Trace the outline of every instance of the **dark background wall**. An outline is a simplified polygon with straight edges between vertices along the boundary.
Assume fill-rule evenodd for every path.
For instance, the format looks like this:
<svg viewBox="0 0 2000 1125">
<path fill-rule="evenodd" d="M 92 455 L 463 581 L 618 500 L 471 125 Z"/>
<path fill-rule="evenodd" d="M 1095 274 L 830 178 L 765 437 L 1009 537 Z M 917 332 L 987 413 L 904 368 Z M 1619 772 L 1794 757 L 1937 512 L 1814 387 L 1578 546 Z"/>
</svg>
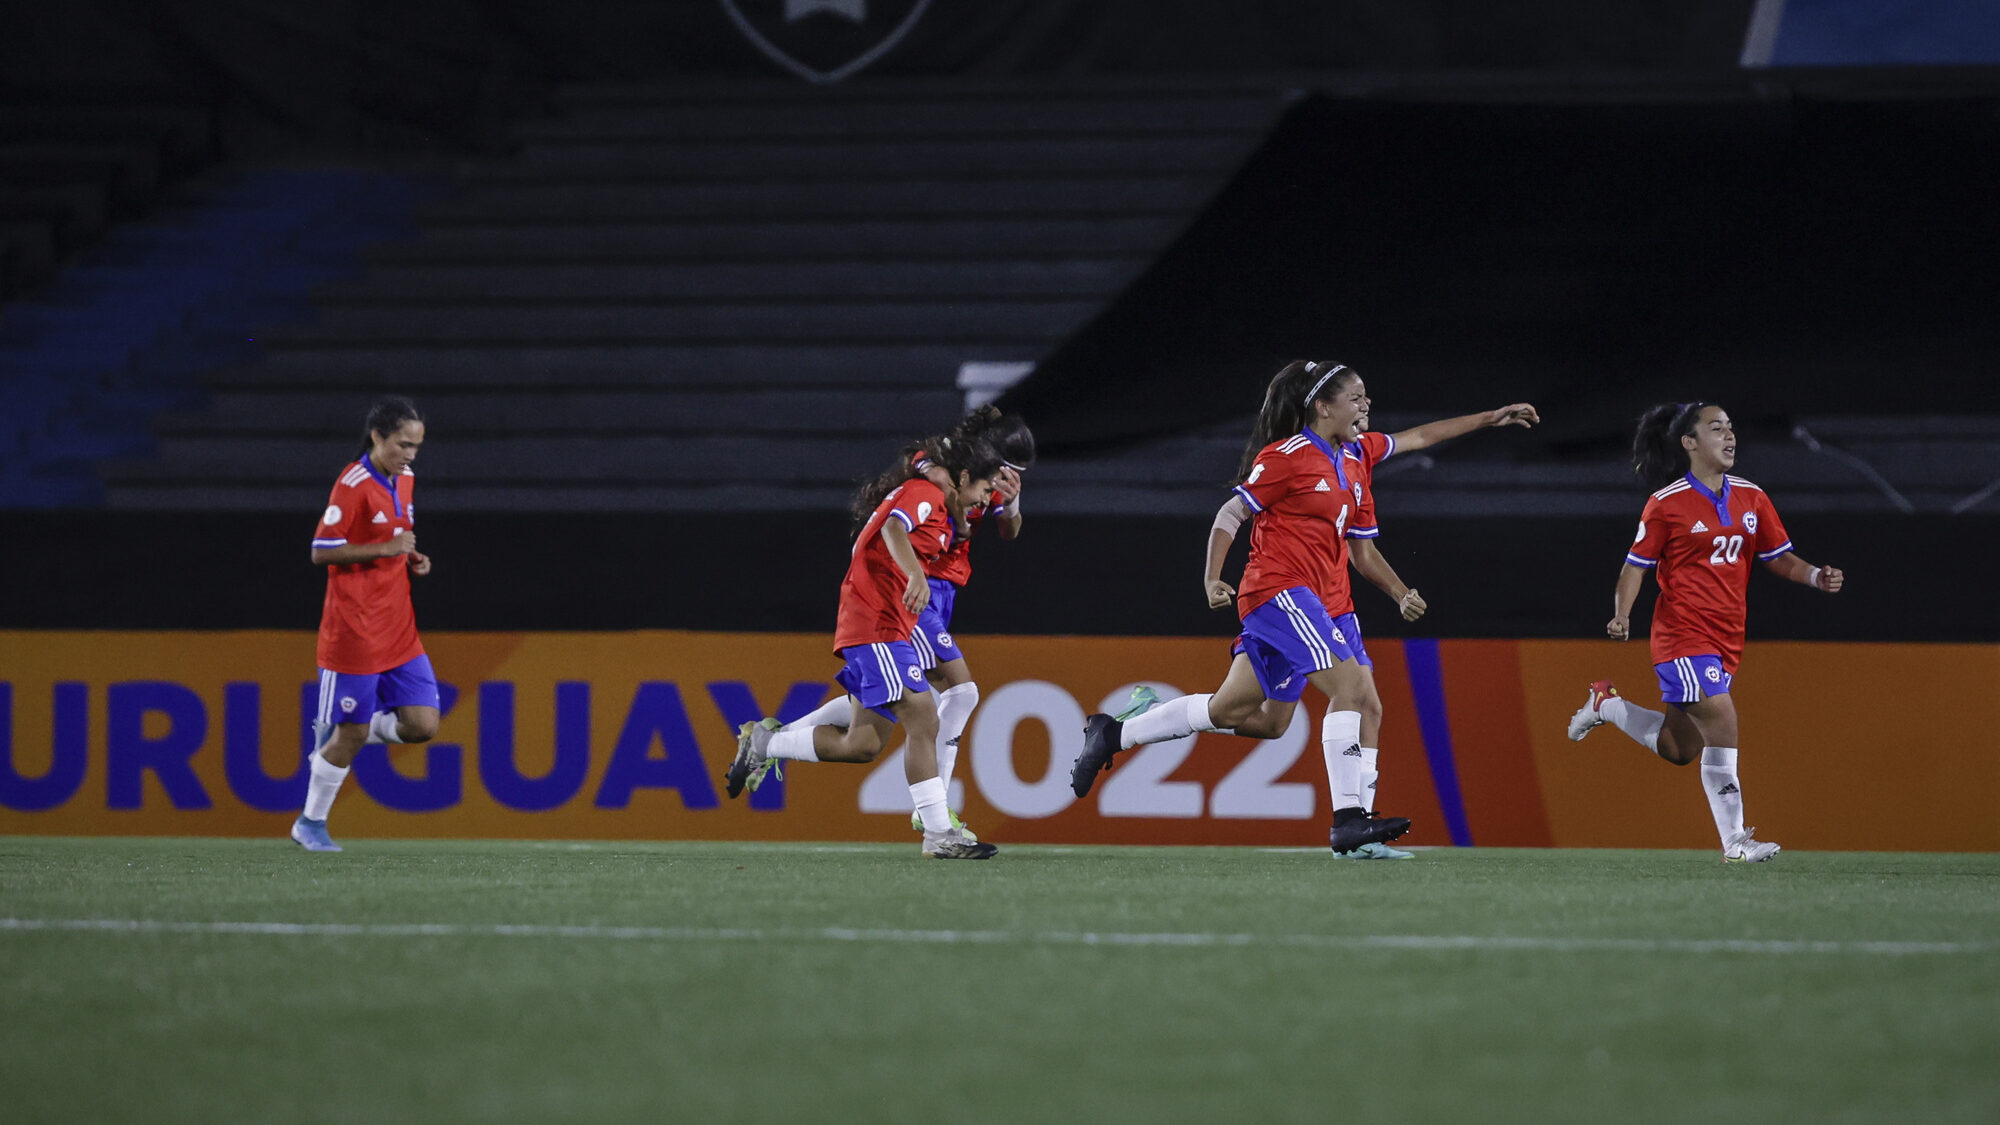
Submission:
<svg viewBox="0 0 2000 1125">
<path fill-rule="evenodd" d="M 644 628 L 830 633 L 849 545 L 844 517 L 827 512 L 704 517 L 589 515 L 555 517 L 453 516 L 440 510 L 427 516 L 421 539 L 437 570 L 415 588 L 420 627 L 431 630 L 610 630 Z M 302 516 L 62 513 L 0 516 L 0 589 L 7 592 L 0 628 L 316 629 L 325 580 L 307 560 L 311 513 Z M 975 576 L 958 607 L 955 626 L 967 634 L 1233 635 L 1234 616 L 1206 610 L 1199 591 L 1205 519 L 1030 516 L 1021 539 L 1005 544 L 987 532 L 975 544 Z M 1600 637 L 1633 521 L 1606 519 L 1411 519 L 1385 515 L 1381 550 L 1433 608 L 1423 622 L 1406 627 L 1372 586 L 1357 589 L 1357 607 L 1372 636 Z M 1752 639 L 2000 641 L 2000 589 L 1981 578 L 2000 545 L 2000 521 L 1985 518 L 1801 515 L 1786 518 L 1803 558 L 1847 570 L 1848 588 L 1833 599 L 1759 574 L 1753 579 L 1750 619 Z"/>
</svg>

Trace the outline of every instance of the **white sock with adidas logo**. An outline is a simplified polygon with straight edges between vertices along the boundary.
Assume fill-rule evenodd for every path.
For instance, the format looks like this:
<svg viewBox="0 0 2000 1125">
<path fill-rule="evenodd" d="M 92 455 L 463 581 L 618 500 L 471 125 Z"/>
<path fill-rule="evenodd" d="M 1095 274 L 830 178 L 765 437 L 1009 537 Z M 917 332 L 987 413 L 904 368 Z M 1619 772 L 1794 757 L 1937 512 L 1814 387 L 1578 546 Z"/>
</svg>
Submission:
<svg viewBox="0 0 2000 1125">
<path fill-rule="evenodd" d="M 1700 776 L 1722 844 L 1726 847 L 1744 831 L 1744 821 L 1741 790 L 1737 772 L 1738 748 L 1708 746 L 1703 748 L 1700 764 Z"/>
<path fill-rule="evenodd" d="M 1335 711 L 1329 710 L 1322 723 L 1322 744 L 1334 809 L 1364 807 L 1362 787 L 1363 757 L 1359 742 L 1362 715 L 1357 711 Z"/>
<path fill-rule="evenodd" d="M 939 775 L 949 792 L 961 737 L 979 700 L 979 692 L 976 683 L 969 681 L 938 692 L 937 706 L 939 721 L 937 748 Z"/>
</svg>

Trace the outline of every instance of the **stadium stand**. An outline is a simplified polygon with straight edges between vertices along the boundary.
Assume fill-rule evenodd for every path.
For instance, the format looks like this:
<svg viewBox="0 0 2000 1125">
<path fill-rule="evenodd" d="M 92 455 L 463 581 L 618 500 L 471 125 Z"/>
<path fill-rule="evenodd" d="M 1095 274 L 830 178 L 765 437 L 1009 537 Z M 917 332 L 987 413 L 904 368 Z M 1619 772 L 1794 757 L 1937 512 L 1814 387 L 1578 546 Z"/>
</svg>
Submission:
<svg viewBox="0 0 2000 1125">
<path fill-rule="evenodd" d="M 950 421 L 961 403 L 952 378 L 963 361 L 1035 360 L 1106 304 L 1189 221 L 1259 141 L 1283 107 L 1279 92 L 1225 85 L 1167 94 L 1156 84 L 883 86 L 834 93 L 791 86 L 592 85 L 563 90 L 553 115 L 523 125 L 516 156 L 466 164 L 455 197 L 423 210 L 421 239 L 371 249 L 369 276 L 319 288 L 312 320 L 262 333 L 262 357 L 204 376 L 210 405 L 160 420 L 158 457 L 105 468 L 111 507 L 309 509 L 323 497 L 328 467 L 344 459 L 366 394 L 389 389 L 415 396 L 449 438 L 424 457 L 438 471 L 426 494 L 459 510 L 798 508 L 837 506 L 895 442 Z"/>
</svg>

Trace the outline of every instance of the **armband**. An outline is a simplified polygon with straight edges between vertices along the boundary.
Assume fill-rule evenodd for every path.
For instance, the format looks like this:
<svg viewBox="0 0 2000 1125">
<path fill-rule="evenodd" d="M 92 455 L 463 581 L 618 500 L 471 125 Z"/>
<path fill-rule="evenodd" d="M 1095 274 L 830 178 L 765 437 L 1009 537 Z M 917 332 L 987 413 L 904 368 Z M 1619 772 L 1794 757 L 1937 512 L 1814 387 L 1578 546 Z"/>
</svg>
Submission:
<svg viewBox="0 0 2000 1125">
<path fill-rule="evenodd" d="M 1212 530 L 1223 532 L 1234 539 L 1241 525 L 1249 514 L 1247 507 L 1239 497 L 1232 496 L 1218 511 L 1212 526 Z"/>
</svg>

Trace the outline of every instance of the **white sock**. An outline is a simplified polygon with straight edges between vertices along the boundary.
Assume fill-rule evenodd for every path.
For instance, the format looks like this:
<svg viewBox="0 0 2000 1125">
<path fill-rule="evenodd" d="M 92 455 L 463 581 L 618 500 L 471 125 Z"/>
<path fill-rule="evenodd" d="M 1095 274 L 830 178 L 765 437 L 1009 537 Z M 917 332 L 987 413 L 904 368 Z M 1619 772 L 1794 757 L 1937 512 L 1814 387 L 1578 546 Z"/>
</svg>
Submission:
<svg viewBox="0 0 2000 1125">
<path fill-rule="evenodd" d="M 1377 768 L 1379 748 L 1361 747 L 1361 768 L 1360 779 L 1362 804 L 1363 808 L 1372 811 L 1375 806 L 1379 773 Z"/>
<path fill-rule="evenodd" d="M 1325 715 L 1322 726 L 1322 743 L 1334 809 L 1364 807 L 1361 787 L 1362 753 L 1358 743 L 1361 719 L 1359 711 L 1330 711 Z"/>
<path fill-rule="evenodd" d="M 945 784 L 941 778 L 934 777 L 908 785 L 912 801 L 927 834 L 947 832 L 951 826 Z"/>
<path fill-rule="evenodd" d="M 788 726 L 774 732 L 767 746 L 767 757 L 790 760 L 819 761 L 814 744 L 814 726 L 797 727 Z"/>
<path fill-rule="evenodd" d="M 1121 749 L 1170 740 L 1198 732 L 1208 732 L 1216 729 L 1209 712 L 1210 694 L 1180 696 L 1122 723 Z"/>
<path fill-rule="evenodd" d="M 1737 771 L 1738 749 L 1708 746 L 1703 748 L 1700 764 L 1700 776 L 1722 844 L 1726 847 L 1743 832 L 1742 796 Z"/>
<path fill-rule="evenodd" d="M 398 717 L 394 711 L 376 712 L 371 718 L 369 725 L 369 741 L 387 744 L 400 744 L 404 742 L 397 731 Z"/>
<path fill-rule="evenodd" d="M 851 725 L 852 720 L 850 695 L 842 694 L 824 703 L 808 714 L 781 727 L 784 732 L 824 725 L 846 728 Z"/>
<path fill-rule="evenodd" d="M 1658 738 L 1665 719 L 1664 713 L 1650 710 L 1633 704 L 1621 697 L 1614 696 L 1603 701 L 1599 708 L 1599 715 L 1651 751 L 1658 752 Z"/>
<path fill-rule="evenodd" d="M 350 772 L 349 768 L 333 766 L 315 752 L 310 758 L 310 776 L 307 796 L 303 811 L 304 818 L 323 822 L 327 817 L 337 792 Z"/>
<path fill-rule="evenodd" d="M 969 681 L 938 692 L 939 731 L 937 745 L 939 775 L 949 790 L 963 732 L 979 699 L 977 683 Z"/>
</svg>

